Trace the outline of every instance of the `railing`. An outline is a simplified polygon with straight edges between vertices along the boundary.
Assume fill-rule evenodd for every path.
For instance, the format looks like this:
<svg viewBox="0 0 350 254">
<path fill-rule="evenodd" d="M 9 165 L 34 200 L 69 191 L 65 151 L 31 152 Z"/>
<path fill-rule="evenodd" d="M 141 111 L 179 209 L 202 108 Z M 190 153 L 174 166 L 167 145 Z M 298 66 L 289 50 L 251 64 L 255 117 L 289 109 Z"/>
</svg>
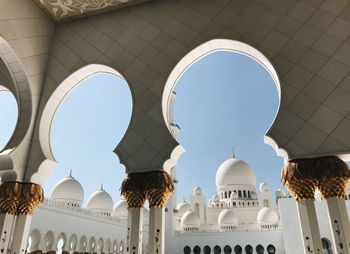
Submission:
<svg viewBox="0 0 350 254">
<path fill-rule="evenodd" d="M 111 221 L 118 222 L 124 224 L 126 224 L 126 221 L 116 217 L 113 217 L 110 215 L 103 214 L 92 211 L 85 208 L 79 207 L 73 207 L 65 204 L 45 197 L 43 203 L 45 205 L 52 207 L 58 208 L 64 210 L 68 210 L 71 212 L 78 214 L 90 216 L 99 218 Z"/>
</svg>

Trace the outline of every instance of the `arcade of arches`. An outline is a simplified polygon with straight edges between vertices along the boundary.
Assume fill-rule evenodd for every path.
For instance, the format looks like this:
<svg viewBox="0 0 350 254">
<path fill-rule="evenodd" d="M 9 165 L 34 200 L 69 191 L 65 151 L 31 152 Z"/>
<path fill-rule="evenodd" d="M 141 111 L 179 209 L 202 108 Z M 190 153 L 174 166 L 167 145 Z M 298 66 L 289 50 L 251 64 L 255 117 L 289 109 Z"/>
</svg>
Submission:
<svg viewBox="0 0 350 254">
<path fill-rule="evenodd" d="M 0 85 L 13 93 L 18 104 L 18 121 L 13 134 L 0 156 L 1 185 L 0 190 L 0 229 L 3 249 L 12 253 L 25 253 L 31 216 L 43 199 L 42 185 L 55 165 L 48 138 L 53 115 L 65 95 L 79 82 L 94 73 L 107 72 L 123 77 L 129 85 L 133 95 L 133 114 L 126 134 L 115 150 L 126 170 L 127 175 L 122 186 L 122 193 L 127 202 L 129 210 L 127 250 L 139 254 L 143 246 L 138 236 L 142 219 L 140 211 L 146 201 L 150 203 L 149 253 L 164 253 L 164 206 L 173 189 L 173 182 L 169 173 L 179 144 L 175 141 L 169 109 L 171 93 L 176 82 L 185 70 L 201 57 L 218 50 L 227 50 L 241 53 L 253 58 L 264 66 L 272 76 L 280 93 L 280 109 L 264 140 L 273 147 L 278 155 L 287 159 L 283 171 L 283 183 L 297 201 L 300 224 L 305 253 L 320 253 L 323 249 L 313 201 L 315 192 L 319 190 L 326 202 L 329 215 L 329 224 L 333 235 L 332 242 L 336 253 L 350 253 L 350 226 L 344 203 L 345 187 L 350 177 L 349 169 L 343 160 L 349 160 L 350 148 L 349 127 L 350 99 L 350 21 L 349 16 L 350 4 L 349 0 L 318 0 L 314 1 L 298 0 L 229 0 L 217 1 L 207 0 L 99 1 L 76 0 L 72 1 L 58 1 L 12 0 L 0 2 L 0 58 L 4 64 L 0 64 Z"/>
</svg>

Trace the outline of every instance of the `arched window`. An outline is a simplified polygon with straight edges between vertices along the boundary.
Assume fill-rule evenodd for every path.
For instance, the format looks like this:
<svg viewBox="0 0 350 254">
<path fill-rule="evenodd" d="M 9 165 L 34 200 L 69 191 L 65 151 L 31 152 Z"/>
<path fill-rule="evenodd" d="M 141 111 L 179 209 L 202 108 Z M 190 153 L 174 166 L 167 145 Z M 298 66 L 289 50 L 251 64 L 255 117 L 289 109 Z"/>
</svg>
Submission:
<svg viewBox="0 0 350 254">
<path fill-rule="evenodd" d="M 251 193 L 252 192 L 248 191 L 248 198 L 251 198 Z"/>
<path fill-rule="evenodd" d="M 325 254 L 333 254 L 333 253 L 330 240 L 326 238 L 322 238 L 321 241 L 322 239 L 322 246 Z"/>
<path fill-rule="evenodd" d="M 259 254 L 263 254 L 264 252 L 264 247 L 263 246 L 259 244 L 259 245 L 256 246 L 256 253 Z"/>
<path fill-rule="evenodd" d="M 243 191 L 243 195 L 246 199 L 247 195 L 246 190 Z"/>
<path fill-rule="evenodd" d="M 204 254 L 210 254 L 211 252 L 211 248 L 207 245 L 203 248 Z"/>
<path fill-rule="evenodd" d="M 268 254 L 275 254 L 276 252 L 276 248 L 272 245 L 271 244 L 267 246 L 267 250 Z"/>
<path fill-rule="evenodd" d="M 201 248 L 199 246 L 195 246 L 193 250 L 194 254 L 200 254 L 201 252 Z"/>
<path fill-rule="evenodd" d="M 232 248 L 228 245 L 227 244 L 224 248 L 224 254 L 231 254 L 232 252 Z"/>
<path fill-rule="evenodd" d="M 236 245 L 234 248 L 234 253 L 237 254 L 242 254 L 243 249 L 242 248 L 240 245 Z"/>
<path fill-rule="evenodd" d="M 224 197 L 227 198 L 227 192 L 223 193 L 225 194 Z"/>
<path fill-rule="evenodd" d="M 240 189 L 238 192 L 238 197 L 241 198 L 242 196 L 242 191 Z"/>
<path fill-rule="evenodd" d="M 245 253 L 248 254 L 253 254 L 253 247 L 251 245 L 247 245 L 245 248 Z"/>
<path fill-rule="evenodd" d="M 229 199 L 231 197 L 232 191 L 229 191 Z"/>
<path fill-rule="evenodd" d="M 213 250 L 214 252 L 214 254 L 221 254 L 221 250 L 220 246 L 216 245 Z"/>
<path fill-rule="evenodd" d="M 189 246 L 185 246 L 184 249 L 184 254 L 190 254 L 191 252 L 191 248 Z"/>
<path fill-rule="evenodd" d="M 269 201 L 266 199 L 264 199 L 263 202 L 263 206 L 265 207 L 269 207 Z"/>
<path fill-rule="evenodd" d="M 195 203 L 194 207 L 194 211 L 199 217 L 200 215 L 200 211 L 199 204 L 197 203 Z"/>
<path fill-rule="evenodd" d="M 236 202 L 233 202 L 233 206 L 236 206 Z"/>
</svg>

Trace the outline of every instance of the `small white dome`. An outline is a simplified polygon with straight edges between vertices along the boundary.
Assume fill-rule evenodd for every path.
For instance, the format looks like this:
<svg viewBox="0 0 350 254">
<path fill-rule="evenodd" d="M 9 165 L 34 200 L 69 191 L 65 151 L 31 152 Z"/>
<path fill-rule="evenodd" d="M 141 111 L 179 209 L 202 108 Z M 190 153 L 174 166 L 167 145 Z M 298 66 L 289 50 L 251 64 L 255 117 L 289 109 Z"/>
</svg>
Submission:
<svg viewBox="0 0 350 254">
<path fill-rule="evenodd" d="M 113 201 L 111 197 L 101 186 L 101 188 L 92 194 L 89 198 L 87 202 L 87 209 L 98 213 L 105 214 L 110 214 L 112 213 L 113 205 Z"/>
<path fill-rule="evenodd" d="M 212 198 L 212 202 L 219 202 L 220 200 L 219 196 L 216 194 L 214 194 Z"/>
<path fill-rule="evenodd" d="M 179 203 L 176 208 L 178 212 L 179 215 L 181 216 L 185 214 L 186 212 L 191 210 L 191 208 L 190 204 L 185 201 L 184 201 L 180 203 Z"/>
<path fill-rule="evenodd" d="M 229 227 L 227 226 L 233 227 L 231 226 L 236 227 L 238 224 L 238 219 L 236 215 L 233 211 L 228 209 L 224 209 L 219 215 L 218 218 L 218 225 L 221 227 Z"/>
<path fill-rule="evenodd" d="M 70 175 L 62 179 L 58 182 L 56 184 L 53 189 L 51 196 L 51 199 L 58 202 L 71 203 L 76 205 L 81 206 L 84 200 L 84 191 L 82 186 L 70 173 Z"/>
<path fill-rule="evenodd" d="M 208 202 L 208 207 L 210 207 L 212 203 L 212 199 L 209 199 Z"/>
<path fill-rule="evenodd" d="M 113 208 L 112 217 L 128 218 L 128 213 L 127 202 L 125 200 L 121 200 L 117 202 Z"/>
<path fill-rule="evenodd" d="M 216 174 L 216 185 L 218 190 L 220 187 L 236 185 L 245 185 L 256 186 L 256 178 L 255 174 L 249 165 L 245 161 L 234 158 L 230 158 L 222 163 L 219 167 Z"/>
<path fill-rule="evenodd" d="M 183 216 L 181 220 L 181 226 L 184 228 L 199 228 L 200 224 L 200 220 L 197 214 L 191 211 L 187 211 Z"/>
<path fill-rule="evenodd" d="M 193 195 L 202 195 L 202 191 L 200 187 L 198 186 L 196 186 L 193 191 Z"/>
<path fill-rule="evenodd" d="M 257 216 L 257 223 L 260 225 L 277 225 L 279 222 L 279 217 L 275 210 L 271 208 L 267 207 L 263 207 L 259 212 Z"/>
<path fill-rule="evenodd" d="M 281 189 L 277 189 L 276 192 L 276 198 L 285 198 L 287 196 L 285 192 Z"/>
<path fill-rule="evenodd" d="M 267 183 L 263 182 L 262 182 L 259 187 L 260 192 L 268 192 L 269 191 L 269 187 Z"/>
</svg>

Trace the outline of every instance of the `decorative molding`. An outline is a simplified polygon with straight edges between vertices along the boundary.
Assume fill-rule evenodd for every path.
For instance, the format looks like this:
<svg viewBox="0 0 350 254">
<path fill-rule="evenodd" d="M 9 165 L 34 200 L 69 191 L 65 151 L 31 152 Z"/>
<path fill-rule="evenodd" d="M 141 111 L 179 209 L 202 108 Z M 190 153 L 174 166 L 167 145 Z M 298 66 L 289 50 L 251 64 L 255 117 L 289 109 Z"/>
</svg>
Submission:
<svg viewBox="0 0 350 254">
<path fill-rule="evenodd" d="M 44 193 L 42 188 L 40 185 L 32 183 L 25 183 L 13 181 L 3 182 L 0 186 L 0 214 L 25 215 L 33 215 L 34 210 L 39 204 L 43 202 L 44 198 Z"/>
<path fill-rule="evenodd" d="M 150 0 L 35 0 L 38 5 L 42 8 L 44 8 L 55 21 L 61 21 L 78 18 L 89 15 L 93 15 L 99 13 L 122 8 L 144 2 Z"/>
</svg>

